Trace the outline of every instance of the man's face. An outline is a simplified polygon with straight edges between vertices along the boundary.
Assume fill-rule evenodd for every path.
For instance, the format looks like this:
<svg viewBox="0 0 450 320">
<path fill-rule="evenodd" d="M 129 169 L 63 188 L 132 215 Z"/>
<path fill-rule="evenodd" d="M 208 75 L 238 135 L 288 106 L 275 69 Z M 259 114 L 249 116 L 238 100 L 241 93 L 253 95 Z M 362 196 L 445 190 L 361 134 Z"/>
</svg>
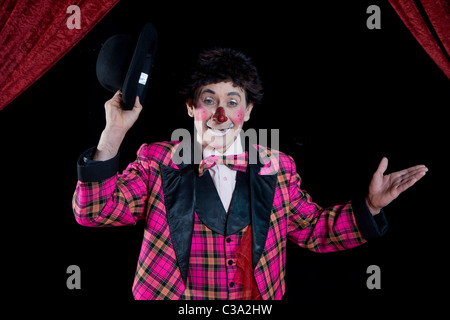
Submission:
<svg viewBox="0 0 450 320">
<path fill-rule="evenodd" d="M 232 82 L 221 82 L 219 83 L 206 85 L 198 89 L 196 94 L 195 101 L 189 101 L 186 103 L 189 116 L 194 117 L 195 126 L 197 133 L 197 140 L 201 143 L 204 148 L 216 149 L 221 152 L 225 152 L 229 146 L 233 143 L 239 134 L 245 121 L 249 120 L 250 114 L 254 104 L 247 104 L 245 92 L 242 88 L 233 86 Z"/>
</svg>

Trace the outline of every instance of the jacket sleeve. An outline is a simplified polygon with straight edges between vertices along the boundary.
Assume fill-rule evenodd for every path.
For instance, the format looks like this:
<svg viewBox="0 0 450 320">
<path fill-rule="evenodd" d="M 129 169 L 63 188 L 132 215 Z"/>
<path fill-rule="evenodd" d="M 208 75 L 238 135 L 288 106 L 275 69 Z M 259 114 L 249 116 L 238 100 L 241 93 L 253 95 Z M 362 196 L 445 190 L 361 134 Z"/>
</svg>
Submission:
<svg viewBox="0 0 450 320">
<path fill-rule="evenodd" d="M 290 208 L 288 222 L 288 238 L 300 246 L 316 252 L 333 252 L 352 248 L 362 244 L 368 240 L 382 236 L 387 230 L 387 224 L 383 210 L 373 218 L 366 204 L 364 198 L 351 201 L 341 205 L 324 208 L 313 202 L 309 194 L 305 191 L 301 189 L 301 179 L 295 168 L 295 164 L 292 158 L 290 158 L 290 171 L 289 188 Z"/>
<path fill-rule="evenodd" d="M 139 149 L 136 161 L 130 164 L 122 174 L 118 174 L 119 155 L 107 161 L 93 161 L 92 156 L 95 148 L 89 149 L 80 156 L 77 163 L 78 169 L 78 181 L 72 201 L 72 205 L 76 221 L 81 225 L 92 227 L 112 226 L 135 225 L 139 219 L 144 218 L 145 211 L 148 195 L 148 188 L 150 176 L 149 163 L 146 153 L 146 144 Z"/>
</svg>

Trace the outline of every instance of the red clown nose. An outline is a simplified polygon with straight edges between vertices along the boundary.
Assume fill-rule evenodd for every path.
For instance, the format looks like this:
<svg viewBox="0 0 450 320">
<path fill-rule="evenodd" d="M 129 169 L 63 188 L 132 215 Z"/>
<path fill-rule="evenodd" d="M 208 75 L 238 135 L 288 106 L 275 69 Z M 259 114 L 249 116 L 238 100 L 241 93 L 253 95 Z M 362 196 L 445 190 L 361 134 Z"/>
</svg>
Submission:
<svg viewBox="0 0 450 320">
<path fill-rule="evenodd" d="M 222 123 L 227 121 L 228 119 L 225 114 L 225 111 L 223 107 L 218 107 L 215 114 L 214 115 L 214 119 L 219 122 Z"/>
</svg>

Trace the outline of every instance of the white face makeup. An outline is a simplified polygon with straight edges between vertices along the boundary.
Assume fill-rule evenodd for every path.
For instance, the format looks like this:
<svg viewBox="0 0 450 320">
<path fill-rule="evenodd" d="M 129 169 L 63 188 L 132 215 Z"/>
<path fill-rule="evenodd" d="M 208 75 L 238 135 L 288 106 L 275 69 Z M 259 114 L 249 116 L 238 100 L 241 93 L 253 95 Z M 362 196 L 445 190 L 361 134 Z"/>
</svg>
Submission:
<svg viewBox="0 0 450 320">
<path fill-rule="evenodd" d="M 233 86 L 232 82 L 221 82 L 219 83 L 207 85 L 198 89 L 197 95 L 195 101 L 188 101 L 187 106 L 188 114 L 193 117 L 197 133 L 197 140 L 201 143 L 204 148 L 208 148 L 215 149 L 220 152 L 224 153 L 235 140 L 239 134 L 245 121 L 249 120 L 250 114 L 254 104 L 247 104 L 245 92 L 242 88 Z"/>
</svg>

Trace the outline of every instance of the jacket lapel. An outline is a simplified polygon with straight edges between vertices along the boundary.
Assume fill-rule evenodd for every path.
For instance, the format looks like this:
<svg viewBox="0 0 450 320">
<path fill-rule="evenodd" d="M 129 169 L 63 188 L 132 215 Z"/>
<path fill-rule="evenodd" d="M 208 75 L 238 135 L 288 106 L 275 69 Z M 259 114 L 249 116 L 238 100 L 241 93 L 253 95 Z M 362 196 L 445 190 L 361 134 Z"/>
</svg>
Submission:
<svg viewBox="0 0 450 320">
<path fill-rule="evenodd" d="M 254 164 L 249 163 L 250 185 L 250 196 L 251 198 L 250 205 L 252 224 L 252 259 L 253 269 L 255 269 L 264 249 L 270 225 L 270 219 L 275 193 L 277 178 L 277 173 L 266 175 L 260 174 L 264 164 L 260 156 L 258 154 L 258 163 Z"/>
<path fill-rule="evenodd" d="M 161 165 L 162 184 L 168 224 L 173 246 L 183 280 L 186 282 L 188 272 L 190 251 L 192 238 L 194 221 L 195 196 L 195 184 L 196 170 L 198 170 L 198 165 L 193 165 L 194 155 L 191 148 L 191 144 L 181 142 L 172 153 L 172 160 L 177 164 L 178 168 Z M 187 150 L 192 156 L 190 164 L 183 163 L 183 150 Z"/>
<path fill-rule="evenodd" d="M 161 167 L 163 190 L 168 224 L 173 246 L 183 279 L 186 280 L 189 266 L 189 257 L 193 230 L 194 218 L 194 183 L 195 173 L 191 165 L 179 170 L 162 165 Z"/>
</svg>

